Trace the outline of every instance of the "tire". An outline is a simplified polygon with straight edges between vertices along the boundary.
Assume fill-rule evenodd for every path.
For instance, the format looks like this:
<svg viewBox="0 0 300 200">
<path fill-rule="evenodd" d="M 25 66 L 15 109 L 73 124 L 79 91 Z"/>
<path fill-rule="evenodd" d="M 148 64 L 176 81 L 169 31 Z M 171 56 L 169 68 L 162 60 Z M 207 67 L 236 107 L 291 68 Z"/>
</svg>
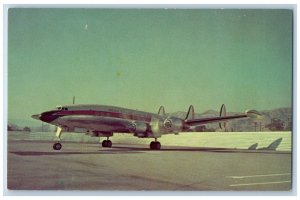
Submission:
<svg viewBox="0 0 300 200">
<path fill-rule="evenodd" d="M 62 147 L 61 143 L 57 142 L 59 143 L 54 143 L 53 145 L 53 149 L 56 150 L 60 150 Z"/>
<path fill-rule="evenodd" d="M 150 149 L 153 150 L 160 150 L 161 146 L 160 142 L 156 142 L 152 141 L 150 144 Z"/>
<path fill-rule="evenodd" d="M 161 149 L 161 145 L 160 142 L 155 142 L 155 150 L 160 150 Z"/>
<path fill-rule="evenodd" d="M 108 146 L 105 146 L 111 148 L 112 146 L 112 142 L 109 140 L 108 139 L 106 145 Z"/>
<path fill-rule="evenodd" d="M 104 140 L 102 143 L 102 147 L 107 147 L 107 140 Z"/>
<path fill-rule="evenodd" d="M 153 140 L 150 144 L 150 149 L 152 150 L 156 148 L 153 146 L 155 146 L 155 142 Z"/>
</svg>

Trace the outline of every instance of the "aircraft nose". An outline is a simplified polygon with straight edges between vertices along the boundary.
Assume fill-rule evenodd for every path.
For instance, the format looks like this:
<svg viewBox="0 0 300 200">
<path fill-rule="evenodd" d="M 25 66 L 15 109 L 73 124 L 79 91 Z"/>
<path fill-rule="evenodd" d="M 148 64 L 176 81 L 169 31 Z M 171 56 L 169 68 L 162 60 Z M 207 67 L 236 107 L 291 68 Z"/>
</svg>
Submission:
<svg viewBox="0 0 300 200">
<path fill-rule="evenodd" d="M 40 120 L 41 114 L 35 114 L 31 116 L 31 117 L 35 119 Z"/>
</svg>

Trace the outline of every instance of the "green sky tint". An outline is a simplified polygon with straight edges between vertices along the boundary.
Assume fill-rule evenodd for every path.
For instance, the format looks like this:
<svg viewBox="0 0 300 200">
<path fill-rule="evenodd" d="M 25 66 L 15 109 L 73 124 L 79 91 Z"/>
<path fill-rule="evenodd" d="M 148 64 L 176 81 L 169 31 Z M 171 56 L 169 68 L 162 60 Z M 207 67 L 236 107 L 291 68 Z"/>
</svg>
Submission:
<svg viewBox="0 0 300 200">
<path fill-rule="evenodd" d="M 113 105 L 156 112 L 160 105 L 165 105 L 167 111 L 186 110 L 190 104 L 194 104 L 196 111 L 200 112 L 209 109 L 218 109 L 223 102 L 230 111 L 242 111 L 248 108 L 254 108 L 260 110 L 291 106 L 292 92 L 292 10 L 238 10 L 170 9 L 26 9 L 9 9 L 8 38 L 8 110 L 9 118 L 25 118 L 35 113 L 60 105 L 72 103 L 72 98 L 75 94 L 77 103 L 87 103 Z"/>
</svg>

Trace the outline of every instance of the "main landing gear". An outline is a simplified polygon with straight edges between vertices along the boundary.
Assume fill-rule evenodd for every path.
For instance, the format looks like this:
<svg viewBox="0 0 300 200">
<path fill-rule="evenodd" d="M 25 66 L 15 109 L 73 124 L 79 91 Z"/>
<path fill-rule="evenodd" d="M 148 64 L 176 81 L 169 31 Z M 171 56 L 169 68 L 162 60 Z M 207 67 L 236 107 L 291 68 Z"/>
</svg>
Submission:
<svg viewBox="0 0 300 200">
<path fill-rule="evenodd" d="M 105 139 L 102 143 L 102 147 L 108 147 L 108 148 L 112 147 L 112 143 L 109 139 L 109 138 L 108 136 L 106 141 Z"/>
<path fill-rule="evenodd" d="M 61 143 L 57 142 L 53 144 L 53 149 L 56 150 L 60 150 L 62 147 Z"/>
<path fill-rule="evenodd" d="M 56 150 L 60 150 L 62 147 L 62 145 L 59 141 L 60 141 L 60 137 L 62 132 L 62 128 L 58 127 L 57 126 L 56 136 L 58 139 L 59 140 L 53 144 L 53 149 Z"/>
<path fill-rule="evenodd" d="M 160 142 L 157 141 L 157 139 L 156 137 L 154 142 L 153 140 L 150 144 L 150 149 L 153 150 L 160 150 L 161 149 L 161 145 Z"/>
</svg>

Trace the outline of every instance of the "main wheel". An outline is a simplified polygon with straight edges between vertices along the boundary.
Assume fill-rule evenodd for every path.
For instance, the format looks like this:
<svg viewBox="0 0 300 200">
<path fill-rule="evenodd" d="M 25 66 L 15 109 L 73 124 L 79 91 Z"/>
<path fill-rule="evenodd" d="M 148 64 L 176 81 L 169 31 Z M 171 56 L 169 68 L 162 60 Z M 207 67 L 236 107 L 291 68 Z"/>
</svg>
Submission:
<svg viewBox="0 0 300 200">
<path fill-rule="evenodd" d="M 150 149 L 153 150 L 158 150 L 162 147 L 161 146 L 160 142 L 158 142 L 152 141 L 150 144 Z"/>
<path fill-rule="evenodd" d="M 107 140 L 104 140 L 102 143 L 102 147 L 107 147 Z"/>
<path fill-rule="evenodd" d="M 62 147 L 61 143 L 58 142 L 53 144 L 53 149 L 56 150 L 60 150 Z"/>
<path fill-rule="evenodd" d="M 102 143 L 102 147 L 110 147 L 108 148 L 112 147 L 112 142 L 109 140 L 104 140 Z"/>
<path fill-rule="evenodd" d="M 161 145 L 160 142 L 155 142 L 155 150 L 160 150 L 161 149 Z"/>
<path fill-rule="evenodd" d="M 106 143 L 107 146 L 105 147 L 110 147 L 108 148 L 112 147 L 112 142 L 109 140 L 107 140 L 107 145 Z"/>
<path fill-rule="evenodd" d="M 150 144 L 150 149 L 153 150 L 154 148 L 155 142 L 153 140 Z"/>
</svg>

